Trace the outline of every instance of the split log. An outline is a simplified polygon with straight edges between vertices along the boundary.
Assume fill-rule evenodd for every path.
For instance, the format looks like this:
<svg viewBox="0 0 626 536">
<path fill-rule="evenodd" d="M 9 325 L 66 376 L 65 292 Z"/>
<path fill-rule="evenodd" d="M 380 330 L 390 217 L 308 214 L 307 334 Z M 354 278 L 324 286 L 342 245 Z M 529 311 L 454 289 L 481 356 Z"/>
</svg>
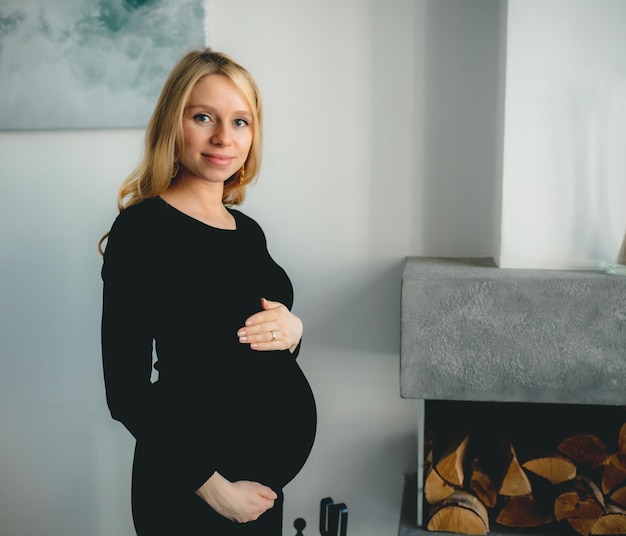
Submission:
<svg viewBox="0 0 626 536">
<path fill-rule="evenodd" d="M 467 445 L 469 440 L 469 434 L 461 434 L 452 440 L 449 446 L 440 459 L 436 464 L 435 469 L 441 478 L 454 487 L 462 488 L 464 480 L 464 469 L 463 467 Z"/>
<path fill-rule="evenodd" d="M 616 517 L 607 517 L 617 514 L 623 516 L 625 512 L 621 509 L 615 510 L 613 506 L 607 505 L 606 513 L 598 518 L 570 518 L 566 520 L 573 530 L 582 536 L 589 536 L 592 534 L 625 534 L 623 526 L 619 527 L 623 519 Z M 608 527 L 617 527 L 618 532 L 598 532 L 600 531 L 613 530 Z M 603 520 L 602 523 L 598 521 Z"/>
<path fill-rule="evenodd" d="M 522 528 L 532 528 L 547 525 L 554 521 L 554 516 L 545 510 L 545 506 L 538 503 L 531 494 L 524 496 L 515 496 L 509 497 L 497 516 L 496 521 L 498 524 L 509 527 Z"/>
<path fill-rule="evenodd" d="M 424 494 L 427 502 L 432 505 L 442 501 L 454 493 L 456 488 L 445 481 L 438 473 L 435 469 L 431 468 L 427 474 L 424 485 Z"/>
<path fill-rule="evenodd" d="M 574 462 L 562 455 L 557 454 L 546 456 L 529 460 L 523 463 L 522 467 L 527 470 L 547 480 L 552 484 L 559 484 L 574 479 L 577 473 L 577 469 Z"/>
<path fill-rule="evenodd" d="M 579 475 L 576 479 L 566 482 L 561 486 L 563 490 L 559 492 L 555 500 L 554 507 L 554 514 L 557 521 L 572 518 L 578 518 L 597 519 L 605 513 L 605 505 L 604 498 L 598 486 L 591 480 L 585 476 Z"/>
<path fill-rule="evenodd" d="M 602 516 L 594 523 L 589 532 L 589 536 L 612 535 L 622 535 L 626 534 L 626 514 L 620 513 L 609 513 Z"/>
<path fill-rule="evenodd" d="M 531 495 L 532 490 L 530 482 L 519 462 L 514 448 L 510 441 L 505 440 L 504 445 L 504 475 L 499 488 L 499 494 L 509 497 L 518 496 Z"/>
<path fill-rule="evenodd" d="M 626 534 L 623 524 L 624 512 L 608 512 L 598 519 L 578 518 L 570 518 L 567 521 L 572 529 L 582 536 L 600 535 L 609 534 Z M 618 532 L 610 532 L 615 529 Z"/>
<path fill-rule="evenodd" d="M 588 536 L 592 526 L 594 525 L 598 518 L 568 518 L 567 522 L 573 530 L 582 536 Z"/>
<path fill-rule="evenodd" d="M 603 467 L 601 484 L 603 493 L 608 494 L 613 490 L 626 484 L 626 455 L 617 453 L 609 456 L 607 464 Z"/>
<path fill-rule="evenodd" d="M 622 508 L 626 509 L 626 482 L 623 485 L 615 489 L 608 495 L 608 499 L 613 503 L 621 507 Z"/>
<path fill-rule="evenodd" d="M 427 525 L 428 531 L 438 531 L 472 535 L 484 535 L 489 533 L 489 524 L 488 513 L 486 507 L 477 497 L 463 490 L 456 490 L 452 495 L 436 505 L 432 508 L 430 518 Z"/>
<path fill-rule="evenodd" d="M 471 467 L 470 484 L 470 488 L 485 505 L 489 508 L 495 507 L 498 497 L 498 492 L 490 476 L 486 472 L 482 470 L 477 459 L 473 459 Z"/>
<path fill-rule="evenodd" d="M 585 433 L 583 434 L 576 434 L 568 437 L 561 442 L 557 447 L 558 451 L 568 457 L 581 466 L 587 468 L 597 468 L 603 466 L 608 462 L 609 454 L 606 446 L 597 434 Z"/>
</svg>

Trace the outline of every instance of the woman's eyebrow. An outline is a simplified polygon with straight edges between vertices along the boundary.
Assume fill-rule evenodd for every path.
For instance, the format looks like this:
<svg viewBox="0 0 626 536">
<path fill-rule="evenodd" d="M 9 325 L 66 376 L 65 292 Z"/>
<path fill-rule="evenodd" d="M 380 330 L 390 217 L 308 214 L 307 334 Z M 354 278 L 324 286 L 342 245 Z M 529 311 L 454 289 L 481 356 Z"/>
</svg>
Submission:
<svg viewBox="0 0 626 536">
<path fill-rule="evenodd" d="M 191 104 L 186 107 L 189 110 L 203 109 L 212 112 L 216 112 L 215 108 L 209 105 L 197 104 Z M 240 111 L 236 111 L 231 114 L 234 115 L 243 115 L 251 117 L 252 115 L 250 111 L 246 110 L 242 110 Z"/>
</svg>

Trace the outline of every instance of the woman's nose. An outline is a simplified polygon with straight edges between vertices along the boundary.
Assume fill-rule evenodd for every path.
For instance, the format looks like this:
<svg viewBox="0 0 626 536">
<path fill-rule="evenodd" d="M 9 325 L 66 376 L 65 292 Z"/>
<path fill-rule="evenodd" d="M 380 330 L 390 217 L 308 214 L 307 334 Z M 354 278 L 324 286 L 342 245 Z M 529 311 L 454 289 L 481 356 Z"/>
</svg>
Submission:
<svg viewBox="0 0 626 536">
<path fill-rule="evenodd" d="M 232 139 L 227 125 L 220 123 L 218 123 L 212 133 L 211 137 L 211 141 L 213 144 L 222 146 L 226 145 L 230 145 Z"/>
</svg>

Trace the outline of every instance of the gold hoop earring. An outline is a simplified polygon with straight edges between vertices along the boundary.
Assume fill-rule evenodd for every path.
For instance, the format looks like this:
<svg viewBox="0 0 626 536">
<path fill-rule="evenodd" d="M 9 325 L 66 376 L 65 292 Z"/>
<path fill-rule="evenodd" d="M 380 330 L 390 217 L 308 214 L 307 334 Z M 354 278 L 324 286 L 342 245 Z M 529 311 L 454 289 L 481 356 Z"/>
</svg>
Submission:
<svg viewBox="0 0 626 536">
<path fill-rule="evenodd" d="M 240 169 L 239 182 L 240 186 L 244 184 L 245 180 L 245 162 L 242 166 L 241 171 Z"/>
<path fill-rule="evenodd" d="M 179 171 L 179 165 L 178 161 L 175 161 L 173 165 L 173 168 L 171 178 L 172 179 L 176 177 Z"/>
</svg>

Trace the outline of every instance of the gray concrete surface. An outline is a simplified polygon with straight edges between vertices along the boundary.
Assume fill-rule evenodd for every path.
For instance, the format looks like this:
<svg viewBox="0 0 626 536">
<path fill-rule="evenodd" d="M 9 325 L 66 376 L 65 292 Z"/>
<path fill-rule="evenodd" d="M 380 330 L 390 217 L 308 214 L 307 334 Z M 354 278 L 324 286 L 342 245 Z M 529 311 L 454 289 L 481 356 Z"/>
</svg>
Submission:
<svg viewBox="0 0 626 536">
<path fill-rule="evenodd" d="M 626 404 L 626 277 L 606 274 L 600 271 L 499 269 L 491 259 L 451 259 L 410 257 L 406 261 L 402 284 L 400 388 L 402 398 L 616 405 Z"/>
</svg>

